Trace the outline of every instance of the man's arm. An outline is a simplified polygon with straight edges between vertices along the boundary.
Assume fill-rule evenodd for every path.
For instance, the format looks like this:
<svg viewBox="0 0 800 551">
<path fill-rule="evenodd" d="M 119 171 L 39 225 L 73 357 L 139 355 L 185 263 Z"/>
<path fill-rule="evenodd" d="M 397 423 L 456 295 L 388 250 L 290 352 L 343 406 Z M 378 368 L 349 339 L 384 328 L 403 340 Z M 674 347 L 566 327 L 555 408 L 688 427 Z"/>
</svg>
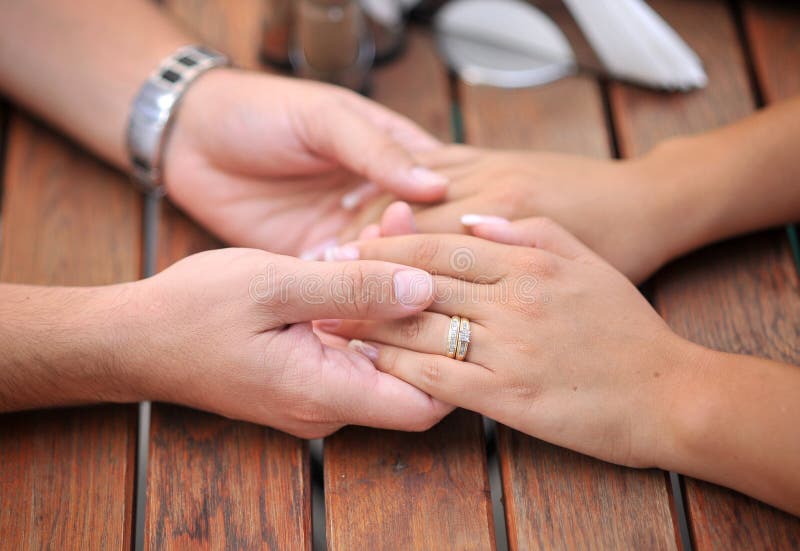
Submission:
<svg viewBox="0 0 800 551">
<path fill-rule="evenodd" d="M 119 168 L 128 167 L 124 140 L 131 103 L 140 86 L 161 60 L 183 45 L 193 43 L 192 37 L 170 21 L 153 2 L 142 0 L 117 1 L 81 0 L 62 2 L 47 0 L 27 0 L 23 2 L 2 2 L 0 22 L 0 91 L 55 125 Z"/>
<path fill-rule="evenodd" d="M 131 284 L 100 287 L 71 288 L 0 284 L 0 412 L 106 401 L 126 402 L 144 399 L 133 389 L 122 362 L 120 352 L 126 350 L 131 333 L 126 329 L 130 308 Z"/>
</svg>

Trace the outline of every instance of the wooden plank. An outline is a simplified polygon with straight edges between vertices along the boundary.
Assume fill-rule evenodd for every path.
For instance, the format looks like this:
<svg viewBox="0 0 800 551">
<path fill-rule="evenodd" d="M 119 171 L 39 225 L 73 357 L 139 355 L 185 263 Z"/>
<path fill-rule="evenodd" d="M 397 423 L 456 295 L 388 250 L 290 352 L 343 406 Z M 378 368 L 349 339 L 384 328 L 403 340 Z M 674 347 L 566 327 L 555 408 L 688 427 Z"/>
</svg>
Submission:
<svg viewBox="0 0 800 551">
<path fill-rule="evenodd" d="M 328 548 L 332 550 L 370 549 L 492 549 L 495 545 L 481 418 L 474 414 L 460 411 L 451 415 L 432 430 L 419 434 L 348 427 L 325 440 L 324 467 Z M 449 94 L 447 78 L 428 36 L 415 32 L 411 35 L 407 51 L 402 58 L 376 72 L 374 83 L 374 98 L 414 119 L 440 137 L 449 138 Z"/>
<path fill-rule="evenodd" d="M 248 69 L 260 69 L 259 56 L 266 5 L 265 0 L 238 0 L 234 2 L 223 0 L 163 0 L 166 9 L 180 22 L 201 38 L 203 43 L 219 49 L 229 55 L 237 66 Z"/>
<path fill-rule="evenodd" d="M 233 421 L 209 414 L 164 404 L 153 404 L 151 427 L 145 534 L 145 546 L 150 549 L 179 549 L 202 548 L 229 549 L 311 549 L 310 474 L 307 448 L 300 440 L 278 431 L 248 423 Z"/>
<path fill-rule="evenodd" d="M 59 136 L 18 114 L 10 124 L 4 187 L 0 273 L 1 281 L 47 285 L 100 285 L 136 279 L 139 271 L 140 200 L 126 179 Z M 136 443 L 136 406 L 111 405 L 88 408 L 42 411 L 0 416 L 0 532 L 4 544 L 12 548 L 48 548 L 56 542 L 59 547 L 82 549 L 118 549 L 130 547 Z"/>
<path fill-rule="evenodd" d="M 788 2 L 762 1 L 744 0 L 742 7 L 743 22 L 758 84 L 765 102 L 769 104 L 797 95 L 800 91 L 800 73 L 797 69 L 800 64 L 800 11 L 795 3 Z"/>
<path fill-rule="evenodd" d="M 305 442 L 275 430 L 174 406 L 152 404 L 145 529 L 145 547 L 152 549 L 172 548 L 311 549 L 311 484 L 308 449 Z M 263 1 L 230 2 L 193 0 L 170 0 L 165 7 L 206 42 L 228 53 L 240 67 L 257 68 Z M 159 228 L 158 269 L 162 269 L 187 255 L 222 246 L 172 206 L 164 205 Z"/>
<path fill-rule="evenodd" d="M 498 426 L 498 444 L 510 549 L 559 548 L 619 548 L 674 549 L 676 542 L 664 473 L 654 470 L 637 470 L 618 467 L 538 440 L 503 426 Z M 466 141 L 476 146 L 548 150 L 599 157 L 609 157 L 610 147 L 600 88 L 596 82 L 587 78 L 570 78 L 537 88 L 520 90 L 502 90 L 461 84 L 460 91 Z"/>
<path fill-rule="evenodd" d="M 795 329 L 800 323 L 797 276 L 784 232 L 768 232 L 711 247 L 675 262 L 655 277 L 654 300 L 657 309 L 677 332 L 696 342 L 721 350 L 764 356 L 795 364 L 799 363 Z M 674 95 L 666 102 L 663 95 L 621 85 L 612 87 L 611 94 L 621 153 L 626 156 L 639 155 L 667 136 L 701 131 L 734 121 L 750 113 L 754 105 L 744 59 L 728 3 L 721 1 L 658 0 L 651 3 L 698 52 L 706 64 L 710 79 L 708 89 L 687 95 Z M 685 480 L 686 501 L 692 538 L 697 549 L 791 548 L 798 546 L 798 519 L 735 492 L 689 478 Z"/>
</svg>

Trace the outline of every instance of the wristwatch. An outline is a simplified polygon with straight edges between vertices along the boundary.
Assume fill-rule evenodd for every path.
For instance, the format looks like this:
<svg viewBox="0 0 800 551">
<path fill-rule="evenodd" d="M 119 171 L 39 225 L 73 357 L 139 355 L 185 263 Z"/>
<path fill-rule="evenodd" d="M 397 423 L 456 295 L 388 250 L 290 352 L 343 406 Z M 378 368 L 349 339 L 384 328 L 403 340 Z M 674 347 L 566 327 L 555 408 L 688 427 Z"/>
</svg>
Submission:
<svg viewBox="0 0 800 551">
<path fill-rule="evenodd" d="M 162 177 L 163 171 L 163 146 L 181 99 L 191 82 L 207 71 L 217 67 L 230 66 L 229 58 L 223 54 L 203 46 L 190 45 L 181 48 L 165 59 L 143 84 L 134 100 L 127 130 L 127 146 L 131 163 L 131 173 L 133 180 L 143 191 L 161 196 L 165 193 Z"/>
</svg>

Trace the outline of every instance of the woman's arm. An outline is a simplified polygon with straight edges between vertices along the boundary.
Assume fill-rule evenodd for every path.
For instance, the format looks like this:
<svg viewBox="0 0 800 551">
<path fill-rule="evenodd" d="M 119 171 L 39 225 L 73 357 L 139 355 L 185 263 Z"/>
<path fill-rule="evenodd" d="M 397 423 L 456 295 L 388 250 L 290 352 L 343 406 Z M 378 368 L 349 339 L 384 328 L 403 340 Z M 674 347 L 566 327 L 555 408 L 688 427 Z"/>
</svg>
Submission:
<svg viewBox="0 0 800 551">
<path fill-rule="evenodd" d="M 502 226 L 504 235 L 486 235 L 513 245 L 451 235 L 416 235 L 357 242 L 340 256 L 404 262 L 437 273 L 436 300 L 426 313 L 393 322 L 346 322 L 322 325 L 323 329 L 358 340 L 354 345 L 374 361 L 378 369 L 401 378 L 445 402 L 475 410 L 528 434 L 608 461 L 636 467 L 659 467 L 703 478 L 743 492 L 800 515 L 800 367 L 712 351 L 685 340 L 672 332 L 635 287 L 623 276 L 565 230 L 546 219 L 529 219 Z M 471 340 L 466 361 L 458 362 L 445 356 L 444 344 L 452 315 L 465 316 L 471 320 Z M 481 231 L 489 234 L 494 226 L 483 225 Z"/>
<path fill-rule="evenodd" d="M 800 97 L 777 104 L 739 122 L 706 134 L 673 139 L 665 142 L 640 161 L 639 172 L 642 186 L 648 187 L 648 176 L 655 182 L 652 209 L 660 214 L 654 216 L 661 231 L 674 237 L 665 243 L 666 258 L 670 259 L 712 242 L 737 235 L 800 220 L 800 101 Z"/>
<path fill-rule="evenodd" d="M 445 203 L 416 207 L 415 224 L 422 233 L 469 233 L 474 226 L 490 221 L 498 224 L 534 216 L 546 216 L 561 224 L 635 282 L 641 282 L 669 260 L 711 242 L 747 232 L 800 220 L 800 97 L 774 106 L 732 125 L 708 133 L 668 140 L 640 158 L 626 161 L 613 161 L 542 152 L 502 151 L 455 146 L 421 155 L 420 160 L 451 179 Z M 363 224 L 377 221 L 387 202 L 376 201 L 373 209 L 366 210 L 357 227 L 350 228 L 343 236 L 353 239 Z"/>
<path fill-rule="evenodd" d="M 683 367 L 686 378 L 675 390 L 674 410 L 669 437 L 671 441 L 662 449 L 659 467 L 730 487 L 800 516 L 800 367 L 747 356 L 705 350 L 698 362 Z"/>
</svg>

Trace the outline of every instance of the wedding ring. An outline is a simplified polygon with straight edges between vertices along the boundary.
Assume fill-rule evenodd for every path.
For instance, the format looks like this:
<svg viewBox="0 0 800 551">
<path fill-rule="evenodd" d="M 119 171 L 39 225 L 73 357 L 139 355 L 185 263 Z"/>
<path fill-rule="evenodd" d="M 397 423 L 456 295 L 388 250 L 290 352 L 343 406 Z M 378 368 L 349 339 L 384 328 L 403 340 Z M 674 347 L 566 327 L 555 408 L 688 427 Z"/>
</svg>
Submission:
<svg viewBox="0 0 800 551">
<path fill-rule="evenodd" d="M 470 343 L 471 333 L 470 320 L 465 317 L 461 317 L 457 337 L 458 341 L 456 351 L 455 359 L 459 361 L 464 361 L 467 355 Z"/>
<path fill-rule="evenodd" d="M 446 353 L 447 357 L 451 358 L 455 358 L 456 356 L 458 345 L 458 335 L 460 327 L 461 319 L 459 316 L 452 316 L 447 336 Z"/>
</svg>

